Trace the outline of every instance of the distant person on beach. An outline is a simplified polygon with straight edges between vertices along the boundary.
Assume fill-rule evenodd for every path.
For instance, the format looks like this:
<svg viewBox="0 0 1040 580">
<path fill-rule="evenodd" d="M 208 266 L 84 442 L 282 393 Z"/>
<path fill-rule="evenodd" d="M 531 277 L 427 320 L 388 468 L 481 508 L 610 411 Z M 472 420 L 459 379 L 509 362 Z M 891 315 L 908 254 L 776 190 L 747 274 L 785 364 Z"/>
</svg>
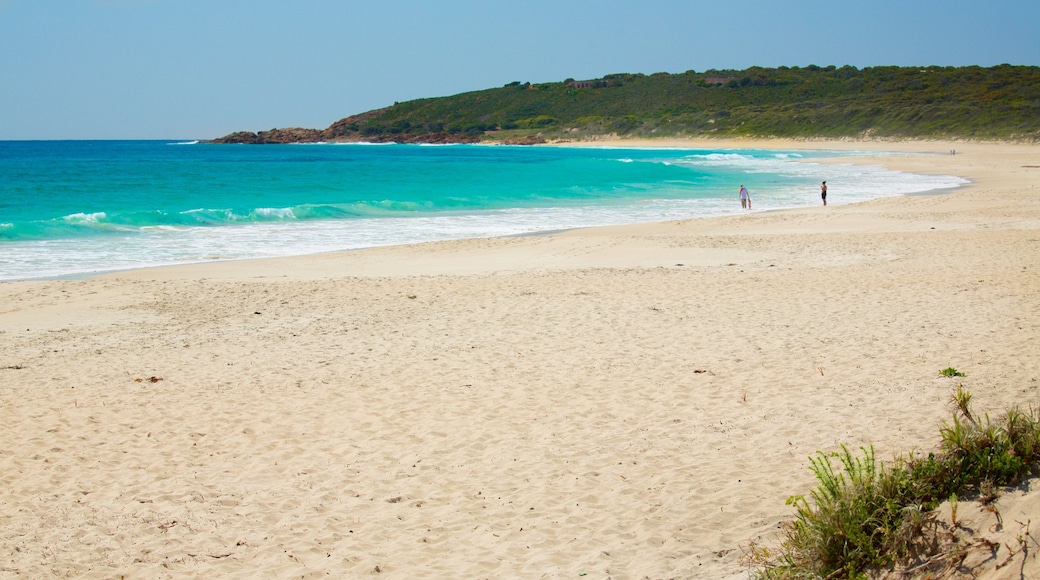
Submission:
<svg viewBox="0 0 1040 580">
<path fill-rule="evenodd" d="M 741 203 L 742 209 L 751 209 L 751 201 L 748 190 L 746 189 L 744 185 L 740 185 L 739 196 Z"/>
<path fill-rule="evenodd" d="M 826 181 L 823 181 L 821 187 L 821 195 L 824 207 L 825 206 L 827 205 L 827 188 Z"/>
</svg>

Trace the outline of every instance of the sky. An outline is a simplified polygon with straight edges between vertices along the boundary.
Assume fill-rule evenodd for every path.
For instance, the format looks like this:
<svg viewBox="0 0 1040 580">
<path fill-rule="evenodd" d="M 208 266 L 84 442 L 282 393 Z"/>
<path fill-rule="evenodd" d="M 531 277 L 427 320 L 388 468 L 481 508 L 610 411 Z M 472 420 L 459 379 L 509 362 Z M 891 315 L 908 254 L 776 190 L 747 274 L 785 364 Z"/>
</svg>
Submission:
<svg viewBox="0 0 1040 580">
<path fill-rule="evenodd" d="M 257 131 L 285 127 L 325 128 L 343 117 L 417 98 L 436 97 L 501 86 L 514 81 L 537 83 L 593 79 L 612 73 L 656 73 L 785 66 L 949 66 L 1040 65 L 1040 0 L 512 0 L 0 0 L 0 140 L 49 139 L 211 139 L 239 130 Z"/>
</svg>

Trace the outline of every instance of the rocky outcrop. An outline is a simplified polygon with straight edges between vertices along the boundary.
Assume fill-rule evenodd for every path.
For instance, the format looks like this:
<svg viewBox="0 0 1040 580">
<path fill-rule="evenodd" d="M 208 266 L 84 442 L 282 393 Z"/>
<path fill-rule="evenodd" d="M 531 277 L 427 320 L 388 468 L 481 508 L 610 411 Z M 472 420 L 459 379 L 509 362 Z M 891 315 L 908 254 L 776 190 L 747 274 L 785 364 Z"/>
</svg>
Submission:
<svg viewBox="0 0 1040 580">
<path fill-rule="evenodd" d="M 237 132 L 211 141 L 212 143 L 233 144 L 281 144 L 318 142 L 323 140 L 323 131 L 314 129 L 296 128 L 287 128 L 283 129 L 273 129 L 269 131 L 262 131 L 257 133 L 247 132 Z"/>
<path fill-rule="evenodd" d="M 379 118 L 389 109 L 383 108 L 344 118 L 334 123 L 324 130 L 297 128 L 274 129 L 255 133 L 251 132 L 238 132 L 210 141 L 210 143 L 227 144 L 281 144 L 327 142 L 407 143 L 412 144 L 456 144 L 479 143 L 483 141 L 484 133 L 480 131 L 444 131 L 439 124 L 427 126 L 420 129 L 416 127 L 384 126 L 377 125 Z M 546 142 L 539 136 L 527 136 L 498 142 L 508 144 L 529 145 Z"/>
<path fill-rule="evenodd" d="M 281 144 L 331 142 L 349 143 L 354 142 L 379 143 L 426 144 L 460 144 L 479 143 L 485 141 L 478 135 L 463 133 L 436 132 L 420 133 L 384 133 L 365 136 L 358 134 L 332 135 L 329 130 L 322 131 L 311 129 L 289 128 L 291 129 L 275 129 L 258 133 L 246 132 L 238 132 L 210 141 L 217 144 Z M 527 136 L 519 138 L 502 140 L 493 142 L 508 145 L 531 145 L 545 143 L 545 139 L 538 136 Z"/>
<path fill-rule="evenodd" d="M 274 129 L 257 133 L 247 132 L 238 132 L 210 141 L 216 144 L 282 144 L 328 142 L 406 143 L 439 144 L 480 143 L 481 139 L 479 135 L 446 132 L 410 133 L 381 133 L 364 136 L 358 133 L 348 134 L 334 134 L 329 130 L 322 131 L 314 129 L 290 128 L 286 129 Z"/>
<path fill-rule="evenodd" d="M 252 132 L 240 131 L 210 141 L 211 143 L 228 144 L 260 144 L 261 142 L 257 134 Z"/>
<path fill-rule="evenodd" d="M 356 135 L 359 129 L 367 125 L 371 121 L 378 118 L 390 108 L 382 108 L 355 115 L 349 116 L 335 122 L 327 128 L 324 132 L 328 138 L 333 139 L 345 137 L 349 135 Z"/>
</svg>

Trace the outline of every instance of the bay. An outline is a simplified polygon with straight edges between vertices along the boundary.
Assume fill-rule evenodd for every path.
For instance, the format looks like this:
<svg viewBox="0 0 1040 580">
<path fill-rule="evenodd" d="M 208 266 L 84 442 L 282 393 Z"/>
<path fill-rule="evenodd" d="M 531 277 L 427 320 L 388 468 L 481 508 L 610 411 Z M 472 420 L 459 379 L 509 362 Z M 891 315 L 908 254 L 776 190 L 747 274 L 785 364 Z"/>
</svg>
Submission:
<svg viewBox="0 0 1040 580">
<path fill-rule="evenodd" d="M 295 255 L 448 239 L 513 235 L 583 227 L 739 214 L 737 191 L 741 183 L 751 189 L 754 212 L 818 204 L 818 183 L 828 180 L 832 205 L 954 187 L 966 181 L 957 177 L 912 175 L 869 166 L 805 162 L 805 157 L 821 158 L 878 153 L 712 149 L 651 149 L 449 145 L 445 146 L 338 144 L 241 146 L 169 141 L 0 141 L 0 280 L 70 276 L 150 266 Z"/>
</svg>

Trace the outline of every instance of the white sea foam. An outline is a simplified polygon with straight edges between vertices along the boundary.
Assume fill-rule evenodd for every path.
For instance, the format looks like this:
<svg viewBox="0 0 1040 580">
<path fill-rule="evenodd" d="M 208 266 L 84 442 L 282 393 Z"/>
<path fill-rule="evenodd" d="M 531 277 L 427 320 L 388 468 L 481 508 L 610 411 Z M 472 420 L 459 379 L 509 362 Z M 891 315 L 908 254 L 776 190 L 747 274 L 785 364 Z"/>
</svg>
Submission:
<svg viewBox="0 0 1040 580">
<path fill-rule="evenodd" d="M 95 212 L 93 213 L 76 213 L 65 216 L 63 218 L 66 222 L 73 223 L 85 223 L 94 224 L 106 218 L 106 212 Z"/>
<path fill-rule="evenodd" d="M 272 218 L 281 219 L 293 219 L 296 217 L 292 208 L 257 208 L 253 211 L 259 216 L 270 219 Z"/>
<path fill-rule="evenodd" d="M 716 163 L 727 164 L 739 161 L 744 162 L 752 162 L 760 160 L 754 156 L 735 153 L 710 153 L 708 154 L 691 154 L 685 158 L 689 160 L 703 160 L 712 164 Z"/>
</svg>

